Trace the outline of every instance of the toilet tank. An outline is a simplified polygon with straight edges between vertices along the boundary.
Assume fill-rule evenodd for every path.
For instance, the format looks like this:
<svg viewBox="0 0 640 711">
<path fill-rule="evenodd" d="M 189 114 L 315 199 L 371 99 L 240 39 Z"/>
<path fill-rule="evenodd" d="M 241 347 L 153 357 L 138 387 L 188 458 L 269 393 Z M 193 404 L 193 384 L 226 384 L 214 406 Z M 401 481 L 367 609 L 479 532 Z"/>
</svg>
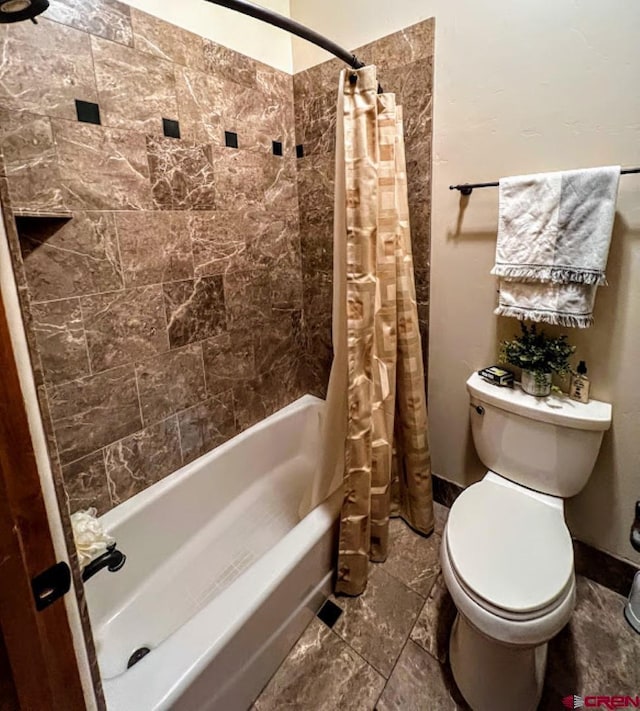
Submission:
<svg viewBox="0 0 640 711">
<path fill-rule="evenodd" d="M 523 392 L 517 382 L 514 389 L 493 385 L 475 373 L 466 381 L 470 399 L 470 415 L 474 444 L 481 461 L 490 470 L 506 478 L 533 490 L 565 498 L 576 495 L 586 484 L 592 472 L 601 444 L 604 432 L 611 426 L 611 404 L 593 400 L 586 404 L 574 401 L 563 395 L 553 395 L 543 398 L 534 397 Z"/>
</svg>

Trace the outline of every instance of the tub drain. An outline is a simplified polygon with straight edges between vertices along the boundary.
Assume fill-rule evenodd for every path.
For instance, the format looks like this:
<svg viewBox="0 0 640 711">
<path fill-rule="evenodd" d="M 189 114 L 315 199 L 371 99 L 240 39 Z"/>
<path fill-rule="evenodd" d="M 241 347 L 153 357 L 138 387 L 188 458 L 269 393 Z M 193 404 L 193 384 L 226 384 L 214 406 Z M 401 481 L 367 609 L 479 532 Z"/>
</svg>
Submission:
<svg viewBox="0 0 640 711">
<path fill-rule="evenodd" d="M 145 647 L 143 646 L 133 652 L 128 661 L 127 666 L 127 670 L 133 666 L 137 663 L 142 659 L 151 651 L 149 647 Z"/>
</svg>

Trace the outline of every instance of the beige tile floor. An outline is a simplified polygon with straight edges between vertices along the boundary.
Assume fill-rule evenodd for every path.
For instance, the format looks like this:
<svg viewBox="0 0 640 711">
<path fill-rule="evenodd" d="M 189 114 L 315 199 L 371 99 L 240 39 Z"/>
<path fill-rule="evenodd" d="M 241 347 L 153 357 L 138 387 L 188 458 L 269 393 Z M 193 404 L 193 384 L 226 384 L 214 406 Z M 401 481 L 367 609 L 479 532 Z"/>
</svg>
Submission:
<svg viewBox="0 0 640 711">
<path fill-rule="evenodd" d="M 255 711 L 440 711 L 468 708 L 455 687 L 447 661 L 448 634 L 455 616 L 455 609 L 442 580 L 438 558 L 442 529 L 448 510 L 437 505 L 437 530 L 429 539 L 417 535 L 400 520 L 392 521 L 391 551 L 385 564 L 372 565 L 368 587 L 359 598 L 332 598 L 344 611 L 331 630 L 316 617 L 310 624 L 254 704 Z M 578 577 L 578 601 L 571 623 L 550 643 L 546 687 L 539 709 L 546 711 L 563 710 L 561 699 L 568 694 L 640 694 L 640 636 L 633 633 L 622 617 L 624 599 L 615 593 L 582 577 Z"/>
</svg>

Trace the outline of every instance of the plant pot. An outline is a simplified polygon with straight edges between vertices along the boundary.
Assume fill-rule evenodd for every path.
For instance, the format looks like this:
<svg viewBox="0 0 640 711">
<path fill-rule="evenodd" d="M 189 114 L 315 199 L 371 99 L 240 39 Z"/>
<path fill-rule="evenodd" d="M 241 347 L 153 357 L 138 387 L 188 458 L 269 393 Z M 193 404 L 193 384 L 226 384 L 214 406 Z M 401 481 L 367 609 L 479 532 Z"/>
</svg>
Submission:
<svg viewBox="0 0 640 711">
<path fill-rule="evenodd" d="M 533 372 L 522 370 L 521 387 L 524 392 L 537 397 L 544 397 L 549 395 L 551 391 L 552 375 L 551 373 L 541 373 L 537 374 Z"/>
</svg>

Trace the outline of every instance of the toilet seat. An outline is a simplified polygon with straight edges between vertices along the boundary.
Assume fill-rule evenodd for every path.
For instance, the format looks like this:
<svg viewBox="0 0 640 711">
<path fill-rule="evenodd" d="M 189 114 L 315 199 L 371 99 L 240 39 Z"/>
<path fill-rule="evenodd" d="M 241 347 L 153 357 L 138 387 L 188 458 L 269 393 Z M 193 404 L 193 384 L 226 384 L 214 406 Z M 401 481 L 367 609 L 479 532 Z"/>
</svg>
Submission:
<svg viewBox="0 0 640 711">
<path fill-rule="evenodd" d="M 509 482 L 500 483 L 494 479 L 486 479 L 469 487 L 458 497 L 449 514 L 443 542 L 453 573 L 459 585 L 471 599 L 490 613 L 506 620 L 534 620 L 550 613 L 565 602 L 574 585 L 572 543 L 563 515 L 562 506 L 545 502 L 531 492 Z"/>
</svg>

